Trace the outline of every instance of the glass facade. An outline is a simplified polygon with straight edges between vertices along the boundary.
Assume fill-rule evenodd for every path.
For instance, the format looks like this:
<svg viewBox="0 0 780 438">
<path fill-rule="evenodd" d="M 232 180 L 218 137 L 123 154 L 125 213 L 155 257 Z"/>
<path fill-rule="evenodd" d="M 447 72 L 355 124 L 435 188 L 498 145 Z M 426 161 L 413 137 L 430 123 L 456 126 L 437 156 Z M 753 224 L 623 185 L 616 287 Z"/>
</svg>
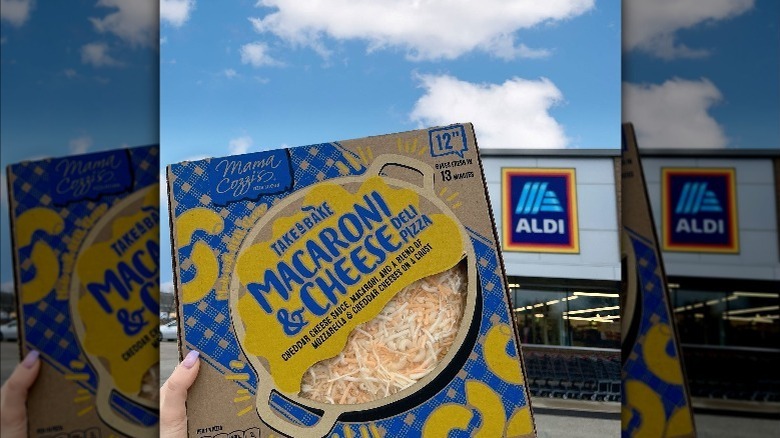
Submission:
<svg viewBox="0 0 780 438">
<path fill-rule="evenodd" d="M 780 344 L 780 294 L 773 292 L 722 291 L 698 290 L 688 287 L 683 288 L 671 288 L 672 299 L 677 326 L 681 342 L 687 344 L 739 347 L 765 347 L 778 348 Z"/>
<path fill-rule="evenodd" d="M 586 281 L 581 281 L 579 287 L 557 287 L 547 285 L 535 288 L 525 287 L 519 279 L 510 277 L 510 297 L 522 344 L 576 347 L 620 348 L 620 299 L 618 290 L 589 289 Z M 721 290 L 709 290 L 697 287 L 689 281 L 682 287 L 676 287 L 673 277 L 670 281 L 670 295 L 680 340 L 683 344 L 709 346 L 735 347 L 780 348 L 780 293 L 772 292 Z"/>
<path fill-rule="evenodd" d="M 584 288 L 576 290 L 532 289 L 525 288 L 510 276 L 510 296 L 515 317 L 518 325 L 517 329 L 523 344 L 537 344 L 557 346 L 607 348 L 620 349 L 620 315 L 618 291 L 590 291 Z"/>
</svg>

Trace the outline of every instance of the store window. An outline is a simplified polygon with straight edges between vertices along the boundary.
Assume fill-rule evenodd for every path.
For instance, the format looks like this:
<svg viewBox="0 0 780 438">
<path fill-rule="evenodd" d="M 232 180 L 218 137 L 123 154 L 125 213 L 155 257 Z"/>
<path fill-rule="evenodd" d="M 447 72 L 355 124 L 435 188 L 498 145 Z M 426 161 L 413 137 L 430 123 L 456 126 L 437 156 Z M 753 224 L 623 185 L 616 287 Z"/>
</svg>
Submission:
<svg viewBox="0 0 780 438">
<path fill-rule="evenodd" d="M 562 290 L 545 290 L 524 288 L 510 280 L 512 305 L 521 342 L 525 344 L 541 344 L 545 345 L 604 348 L 620 348 L 620 323 L 619 294 L 615 291 L 589 291 L 585 288 Z"/>
<path fill-rule="evenodd" d="M 563 318 L 566 307 L 567 293 L 532 290 L 515 289 L 513 296 L 514 300 L 515 316 L 518 323 L 518 331 L 522 343 L 527 344 L 562 345 L 569 345 L 568 328 Z"/>
<path fill-rule="evenodd" d="M 726 293 L 718 292 L 683 290 L 675 290 L 673 300 L 675 306 L 674 311 L 679 337 L 682 343 L 709 345 L 723 345 L 725 339 L 724 312 L 728 312 L 728 298 Z"/>
<path fill-rule="evenodd" d="M 697 290 L 691 287 L 671 288 L 673 298 L 675 318 L 681 342 L 687 344 L 744 347 L 775 347 L 780 344 L 780 294 L 771 292 L 725 291 L 715 291 Z"/>
<path fill-rule="evenodd" d="M 620 320 L 619 295 L 615 293 L 587 292 L 572 292 L 567 303 L 569 310 L 564 317 L 569 323 L 572 336 L 571 346 L 611 348 L 619 348 L 621 336 L 620 331 Z"/>
</svg>

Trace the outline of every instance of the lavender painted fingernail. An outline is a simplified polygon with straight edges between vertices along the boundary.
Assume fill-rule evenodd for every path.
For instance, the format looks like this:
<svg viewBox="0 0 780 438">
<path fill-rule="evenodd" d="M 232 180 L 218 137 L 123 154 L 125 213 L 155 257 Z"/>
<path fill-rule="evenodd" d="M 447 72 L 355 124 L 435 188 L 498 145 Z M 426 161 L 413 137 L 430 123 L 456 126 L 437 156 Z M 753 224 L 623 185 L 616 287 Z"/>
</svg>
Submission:
<svg viewBox="0 0 780 438">
<path fill-rule="evenodd" d="M 31 369 L 39 359 L 39 357 L 40 353 L 36 350 L 30 350 L 23 360 L 22 363 L 23 366 L 28 369 Z"/>
<path fill-rule="evenodd" d="M 199 352 L 195 350 L 191 350 L 186 356 L 182 362 L 181 364 L 186 368 L 189 369 L 193 367 L 197 360 L 199 356 Z"/>
</svg>

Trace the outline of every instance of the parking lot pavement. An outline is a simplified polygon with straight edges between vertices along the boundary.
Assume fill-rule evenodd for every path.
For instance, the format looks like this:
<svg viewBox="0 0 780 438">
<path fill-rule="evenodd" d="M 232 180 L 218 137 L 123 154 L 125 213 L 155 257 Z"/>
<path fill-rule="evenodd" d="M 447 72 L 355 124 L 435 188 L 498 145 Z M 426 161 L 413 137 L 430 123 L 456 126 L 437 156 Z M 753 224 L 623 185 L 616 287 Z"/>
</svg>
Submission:
<svg viewBox="0 0 780 438">
<path fill-rule="evenodd" d="M 0 372 L 2 383 L 9 377 L 19 360 L 18 345 L 16 341 L 2 341 L 0 344 Z"/>
<path fill-rule="evenodd" d="M 780 419 L 740 417 L 723 415 L 696 413 L 694 415 L 698 437 L 704 437 L 725 438 L 730 437 L 759 438 L 777 436 L 780 430 Z"/>
<path fill-rule="evenodd" d="M 160 344 L 160 384 L 164 383 L 170 375 L 175 367 L 179 363 L 178 356 L 177 343 L 174 341 L 165 341 Z"/>
<path fill-rule="evenodd" d="M 544 413 L 535 412 L 534 415 L 538 438 L 556 438 L 561 437 L 574 438 L 619 437 L 621 433 L 621 424 L 618 417 L 607 418 L 599 417 L 590 417 L 582 415 L 569 415 L 567 411 L 556 412 L 551 410 L 545 410 Z"/>
</svg>

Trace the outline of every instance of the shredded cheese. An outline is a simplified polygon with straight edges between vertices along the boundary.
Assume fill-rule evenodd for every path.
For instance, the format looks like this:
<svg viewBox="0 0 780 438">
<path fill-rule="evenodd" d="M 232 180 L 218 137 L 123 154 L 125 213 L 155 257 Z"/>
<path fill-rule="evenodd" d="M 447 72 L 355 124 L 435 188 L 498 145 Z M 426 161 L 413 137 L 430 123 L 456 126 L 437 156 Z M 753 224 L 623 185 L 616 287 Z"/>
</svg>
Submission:
<svg viewBox="0 0 780 438">
<path fill-rule="evenodd" d="M 355 328 L 350 335 L 343 351 L 338 356 L 316 363 L 303 375 L 300 397 L 331 404 L 353 404 L 370 402 L 396 393 L 413 385 L 433 370 L 451 347 L 457 334 L 463 314 L 466 284 L 462 264 L 444 272 L 430 276 L 411 284 L 400 291 L 375 318 Z"/>
<path fill-rule="evenodd" d="M 139 394 L 140 397 L 151 401 L 159 401 L 159 363 L 156 363 L 148 369 L 142 378 L 142 385 Z"/>
</svg>

